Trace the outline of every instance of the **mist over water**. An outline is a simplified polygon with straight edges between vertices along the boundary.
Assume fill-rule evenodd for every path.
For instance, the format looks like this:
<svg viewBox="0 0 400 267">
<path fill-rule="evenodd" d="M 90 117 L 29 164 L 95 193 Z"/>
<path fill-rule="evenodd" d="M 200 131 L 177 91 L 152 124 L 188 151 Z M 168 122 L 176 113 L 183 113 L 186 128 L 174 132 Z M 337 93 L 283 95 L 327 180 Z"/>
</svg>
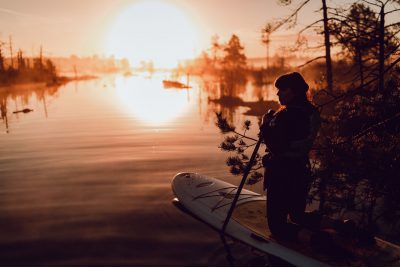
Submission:
<svg viewBox="0 0 400 267">
<path fill-rule="evenodd" d="M 1 103 L 7 110 L 0 125 L 0 260 L 4 266 L 133 266 L 221 266 L 228 265 L 219 236 L 213 230 L 178 210 L 171 203 L 173 195 L 169 184 L 175 174 L 183 171 L 198 172 L 236 183 L 241 177 L 231 177 L 225 164 L 226 155 L 218 147 L 223 138 L 215 124 L 215 112 L 224 108 L 209 101 L 210 92 L 199 78 L 191 80 L 192 88 L 186 90 L 166 89 L 162 88 L 162 76 L 147 77 L 138 75 L 130 77 L 116 76 L 104 76 L 97 80 L 72 82 L 58 88 L 36 87 L 20 90 L 14 88 L 2 89 L 0 93 Z M 240 114 L 247 109 L 238 107 L 228 111 L 234 123 L 239 123 L 246 118 Z M 248 100 L 254 100 L 257 95 L 248 92 L 243 96 Z M 12 113 L 30 107 L 34 112 L 24 113 Z M 259 191 L 259 184 L 248 188 Z M 253 123 L 257 123 L 257 117 L 250 117 Z"/>
</svg>

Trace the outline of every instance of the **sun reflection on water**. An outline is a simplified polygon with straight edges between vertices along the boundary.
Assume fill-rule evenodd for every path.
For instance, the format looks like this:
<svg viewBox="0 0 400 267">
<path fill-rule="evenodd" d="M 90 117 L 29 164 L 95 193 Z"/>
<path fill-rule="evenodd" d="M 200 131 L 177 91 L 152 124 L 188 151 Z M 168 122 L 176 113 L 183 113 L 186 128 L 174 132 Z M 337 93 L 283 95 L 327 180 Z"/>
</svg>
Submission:
<svg viewBox="0 0 400 267">
<path fill-rule="evenodd" d="M 163 126 L 175 120 L 186 111 L 187 111 L 190 103 L 189 103 L 187 95 L 188 94 L 187 90 L 176 90 L 164 89 L 162 85 L 162 79 L 158 77 L 150 79 L 137 76 L 133 78 L 120 78 L 116 80 L 116 96 L 124 111 L 128 113 L 129 115 L 150 126 Z"/>
</svg>

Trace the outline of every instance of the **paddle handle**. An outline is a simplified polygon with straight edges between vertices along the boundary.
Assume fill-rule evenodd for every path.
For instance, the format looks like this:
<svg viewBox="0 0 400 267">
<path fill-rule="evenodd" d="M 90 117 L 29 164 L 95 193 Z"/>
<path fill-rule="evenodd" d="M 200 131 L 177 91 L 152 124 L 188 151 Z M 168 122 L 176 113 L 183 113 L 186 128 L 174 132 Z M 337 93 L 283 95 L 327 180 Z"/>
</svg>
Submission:
<svg viewBox="0 0 400 267">
<path fill-rule="evenodd" d="M 260 133 L 260 137 L 256 144 L 255 148 L 247 165 L 242 179 L 232 203 L 229 210 L 226 218 L 223 225 L 222 230 L 222 234 L 224 234 L 227 226 L 232 215 L 234 209 L 238 200 L 243 187 L 253 164 L 260 146 L 263 138 L 261 134 Z"/>
</svg>

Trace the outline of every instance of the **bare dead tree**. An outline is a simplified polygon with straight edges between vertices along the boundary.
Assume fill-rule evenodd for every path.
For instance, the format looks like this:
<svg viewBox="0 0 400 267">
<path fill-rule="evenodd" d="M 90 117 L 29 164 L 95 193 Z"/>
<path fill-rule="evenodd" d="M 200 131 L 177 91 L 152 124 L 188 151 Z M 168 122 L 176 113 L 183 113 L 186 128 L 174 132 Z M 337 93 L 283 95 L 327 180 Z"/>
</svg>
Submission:
<svg viewBox="0 0 400 267">
<path fill-rule="evenodd" d="M 322 9 L 321 7 L 323 18 L 312 23 L 307 26 L 299 31 L 299 35 L 306 30 L 311 28 L 323 21 L 323 26 L 324 43 L 325 51 L 326 73 L 326 78 L 327 88 L 329 92 L 333 92 L 333 76 L 331 56 L 331 49 L 330 34 L 328 24 L 329 19 L 328 14 L 328 7 L 326 3 L 326 0 L 322 0 Z M 306 0 L 301 2 L 299 6 L 286 18 L 278 22 L 272 30 L 275 31 L 284 25 L 288 25 L 290 27 L 296 25 L 298 13 L 310 2 L 310 0 Z M 288 5 L 293 2 L 289 0 L 277 0 L 284 5 Z M 320 56 L 317 58 L 321 58 Z"/>
<path fill-rule="evenodd" d="M 330 36 L 328 24 L 328 18 L 326 0 L 322 0 L 323 19 L 324 39 L 325 49 L 326 69 L 327 87 L 329 92 L 333 92 L 333 78 L 332 67 L 331 56 L 331 52 L 330 47 L 331 49 Z"/>
<path fill-rule="evenodd" d="M 385 38 L 386 30 L 391 27 L 399 25 L 399 23 L 389 24 L 391 25 L 386 25 L 386 15 L 400 11 L 399 7 L 400 5 L 400 0 L 384 0 L 386 1 L 378 0 L 362 0 L 366 3 L 379 9 L 379 42 L 378 65 L 378 76 L 379 78 L 378 87 L 381 92 L 384 88 L 385 78 L 385 50 L 386 50 L 385 46 L 385 42 L 387 38 Z M 393 4 L 397 6 L 387 9 L 388 4 Z"/>
<path fill-rule="evenodd" d="M 9 43 L 10 59 L 10 64 L 12 70 L 13 68 L 13 52 L 12 41 L 12 37 L 10 34 L 9 39 Z"/>
</svg>

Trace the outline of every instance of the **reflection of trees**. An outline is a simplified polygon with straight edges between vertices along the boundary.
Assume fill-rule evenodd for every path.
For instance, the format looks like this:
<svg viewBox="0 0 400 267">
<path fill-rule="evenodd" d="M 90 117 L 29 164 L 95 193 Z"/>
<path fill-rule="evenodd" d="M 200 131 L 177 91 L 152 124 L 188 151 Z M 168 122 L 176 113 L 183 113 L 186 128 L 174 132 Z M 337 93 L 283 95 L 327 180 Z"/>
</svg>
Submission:
<svg viewBox="0 0 400 267">
<path fill-rule="evenodd" d="M 254 75 L 255 71 L 250 70 L 247 65 L 247 59 L 244 53 L 244 49 L 238 36 L 233 34 L 227 43 L 223 44 L 219 42 L 218 36 L 213 36 L 210 50 L 211 54 L 207 54 L 207 52 L 203 52 L 203 64 L 197 64 L 197 68 L 202 67 L 196 71 L 194 67 L 192 72 L 201 74 L 203 81 L 203 90 L 208 94 L 208 102 L 207 106 L 206 119 L 211 118 L 215 119 L 215 112 L 219 112 L 231 122 L 237 119 L 237 111 L 241 108 L 248 109 L 245 114 L 252 116 L 262 116 L 269 108 L 278 109 L 278 103 L 271 100 L 269 93 L 271 87 L 263 82 L 257 83 L 258 80 L 263 80 L 264 72 L 255 73 L 260 75 L 259 79 L 252 77 L 255 82 L 252 87 L 248 81 L 248 76 Z M 246 94 L 249 89 L 252 89 L 251 98 L 258 101 L 246 101 Z"/>
<path fill-rule="evenodd" d="M 260 85 L 253 83 L 252 82 L 251 90 L 250 90 L 252 98 L 255 99 L 262 101 L 263 100 L 269 100 L 278 101 L 277 95 L 276 94 L 277 92 L 275 87 L 271 84 L 264 84 Z"/>
<path fill-rule="evenodd" d="M 7 134 L 9 129 L 8 125 L 7 110 L 7 99 L 4 95 L 0 94 L 0 105 L 1 117 L 3 121 L 5 123 L 6 129 Z"/>
<path fill-rule="evenodd" d="M 221 46 L 218 42 L 218 39 L 214 38 L 212 45 L 213 59 L 213 77 L 212 81 L 205 81 L 205 88 L 209 96 L 209 103 L 214 106 L 214 111 L 220 112 L 232 121 L 237 109 L 241 106 L 243 106 L 243 101 L 240 96 L 242 94 L 246 91 L 247 76 L 246 65 L 246 57 L 243 51 L 244 47 L 240 43 L 240 38 L 233 34 L 227 44 Z M 218 58 L 218 54 L 222 54 L 222 58 Z"/>
<path fill-rule="evenodd" d="M 232 120 L 236 112 L 235 111 L 238 107 L 233 105 L 230 103 L 225 103 L 223 98 L 221 98 L 221 82 L 213 76 L 209 76 L 207 77 L 203 76 L 201 82 L 200 89 L 199 87 L 199 92 L 206 94 L 205 100 L 207 100 L 203 103 L 204 113 L 204 120 L 207 122 L 214 119 L 215 115 L 215 112 L 221 112 Z M 201 103 L 198 104 L 201 105 Z"/>
<path fill-rule="evenodd" d="M 140 61 L 140 68 L 139 66 L 138 71 L 145 72 L 149 72 L 147 73 L 151 76 L 154 74 L 155 70 L 154 64 L 153 61 L 149 60 L 150 61 L 142 61 L 144 60 Z"/>
<path fill-rule="evenodd" d="M 226 85 L 221 81 L 217 81 L 210 79 L 212 80 L 203 80 L 203 86 L 202 90 L 206 92 L 208 96 L 206 117 L 208 118 L 215 117 L 215 112 L 221 112 L 227 118 L 231 121 L 233 121 L 237 110 L 241 105 L 242 107 L 244 102 L 240 96 L 245 90 L 245 85 L 242 85 L 242 88 L 239 90 L 230 90 L 231 95 L 227 95 L 224 93 L 227 89 Z M 238 89 L 238 86 L 233 87 Z"/>
<path fill-rule="evenodd" d="M 269 109 L 277 110 L 280 106 L 276 101 L 268 99 L 265 95 L 269 95 L 267 91 L 271 89 L 265 86 L 253 87 L 252 93 L 252 97 L 256 101 L 246 101 L 243 95 L 250 87 L 249 83 L 241 85 L 240 90 L 236 90 L 232 96 L 220 95 L 221 89 L 221 82 L 210 80 L 203 80 L 203 89 L 208 95 L 208 101 L 206 117 L 209 118 L 215 118 L 215 112 L 219 112 L 230 122 L 236 121 L 238 118 L 236 117 L 237 111 L 241 108 L 248 108 L 243 114 L 250 116 L 261 116 Z"/>
<path fill-rule="evenodd" d="M 48 114 L 47 103 L 47 99 L 49 96 L 56 97 L 60 87 L 54 86 L 51 87 L 47 86 L 39 86 L 35 85 L 33 86 L 23 85 L 25 86 L 10 87 L 6 87 L 0 88 L 0 104 L 1 118 L 6 128 L 6 132 L 9 133 L 9 126 L 10 120 L 8 115 L 10 110 L 15 111 L 20 108 L 22 108 L 17 106 L 18 101 L 22 106 L 27 106 L 34 95 L 38 103 L 42 103 L 44 110 L 45 115 L 47 119 Z M 11 102 L 15 102 L 15 106 L 10 107 Z"/>
</svg>

